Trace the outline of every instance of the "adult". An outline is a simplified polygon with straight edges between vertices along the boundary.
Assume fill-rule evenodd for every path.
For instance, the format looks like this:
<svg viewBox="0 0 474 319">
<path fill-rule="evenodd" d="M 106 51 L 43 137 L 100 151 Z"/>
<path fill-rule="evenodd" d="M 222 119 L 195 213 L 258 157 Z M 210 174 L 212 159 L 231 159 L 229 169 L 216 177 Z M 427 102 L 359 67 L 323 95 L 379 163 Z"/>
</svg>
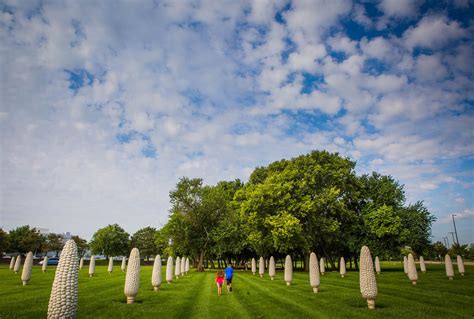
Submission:
<svg viewBox="0 0 474 319">
<path fill-rule="evenodd" d="M 229 264 L 227 268 L 225 270 L 225 275 L 227 288 L 229 292 L 232 292 L 232 282 L 234 271 L 231 264 Z"/>
</svg>

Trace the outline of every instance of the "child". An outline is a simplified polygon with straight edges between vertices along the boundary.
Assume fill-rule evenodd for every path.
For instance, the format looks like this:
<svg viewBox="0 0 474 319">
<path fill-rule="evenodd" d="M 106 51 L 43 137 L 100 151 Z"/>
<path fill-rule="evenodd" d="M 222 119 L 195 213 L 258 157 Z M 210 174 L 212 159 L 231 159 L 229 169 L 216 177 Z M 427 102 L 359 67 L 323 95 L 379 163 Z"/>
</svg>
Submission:
<svg viewBox="0 0 474 319">
<path fill-rule="evenodd" d="M 215 278 L 215 281 L 217 285 L 218 292 L 218 296 L 221 296 L 222 292 L 222 287 L 224 280 L 224 273 L 222 271 L 218 271 Z"/>
</svg>

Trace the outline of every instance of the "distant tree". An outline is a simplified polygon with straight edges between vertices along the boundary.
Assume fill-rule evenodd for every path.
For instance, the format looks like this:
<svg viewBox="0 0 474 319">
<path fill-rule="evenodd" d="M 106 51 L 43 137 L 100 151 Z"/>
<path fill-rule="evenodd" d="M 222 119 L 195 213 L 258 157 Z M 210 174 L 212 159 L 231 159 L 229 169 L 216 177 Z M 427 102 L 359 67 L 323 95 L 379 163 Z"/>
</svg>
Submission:
<svg viewBox="0 0 474 319">
<path fill-rule="evenodd" d="M 463 256 L 465 259 L 468 255 L 469 257 L 469 252 L 468 245 L 461 245 L 457 243 L 454 243 L 449 250 L 449 253 L 454 256 L 459 255 Z"/>
<path fill-rule="evenodd" d="M 78 254 L 80 257 L 84 256 L 84 255 L 89 247 L 86 240 L 76 235 L 74 236 L 72 236 L 71 239 L 75 241 L 78 250 Z"/>
<path fill-rule="evenodd" d="M 448 250 L 444 244 L 438 241 L 433 244 L 432 245 L 432 250 L 434 253 L 436 258 L 443 258 L 444 256 L 448 251 Z"/>
<path fill-rule="evenodd" d="M 131 247 L 135 247 L 139 249 L 140 255 L 145 257 L 147 261 L 149 257 L 155 255 L 159 252 L 155 243 L 155 238 L 157 231 L 154 227 L 146 227 L 139 230 L 132 235 L 131 240 Z"/>
<path fill-rule="evenodd" d="M 10 242 L 10 251 L 23 254 L 31 251 L 34 253 L 38 251 L 42 251 L 45 243 L 45 237 L 40 234 L 36 228 L 32 228 L 31 229 L 29 225 L 25 225 L 12 230 L 9 232 Z"/>
<path fill-rule="evenodd" d="M 166 224 L 165 226 L 158 230 L 155 234 L 154 242 L 157 250 L 160 254 L 162 258 L 166 258 L 173 255 L 172 249 L 170 245 L 169 244 L 170 237 L 169 230 L 169 224 Z"/>
<path fill-rule="evenodd" d="M 113 224 L 100 229 L 95 232 L 90 243 L 90 248 L 94 254 L 102 254 L 108 257 L 123 255 L 127 255 L 129 248 L 129 234 L 122 228 L 117 224 Z"/>
<path fill-rule="evenodd" d="M 7 251 L 9 246 L 9 234 L 6 232 L 1 228 L 0 229 L 0 257 L 4 255 L 2 254 Z"/>
<path fill-rule="evenodd" d="M 45 248 L 46 246 L 46 251 L 54 251 L 56 257 L 58 256 L 60 251 L 62 250 L 64 243 L 64 239 L 62 235 L 60 234 L 53 233 L 49 233 L 46 237 L 46 243 Z"/>
</svg>

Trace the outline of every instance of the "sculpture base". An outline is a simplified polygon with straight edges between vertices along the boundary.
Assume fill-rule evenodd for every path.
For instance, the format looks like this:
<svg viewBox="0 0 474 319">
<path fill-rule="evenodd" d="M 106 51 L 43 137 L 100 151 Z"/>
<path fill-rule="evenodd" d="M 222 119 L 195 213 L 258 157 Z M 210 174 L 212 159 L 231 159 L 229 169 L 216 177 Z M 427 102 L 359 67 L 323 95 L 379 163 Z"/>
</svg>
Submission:
<svg viewBox="0 0 474 319">
<path fill-rule="evenodd" d="M 291 285 L 291 282 L 286 282 L 286 285 L 289 286 Z"/>
<path fill-rule="evenodd" d="M 28 281 L 23 281 L 23 286 L 26 286 L 28 283 Z"/>
<path fill-rule="evenodd" d="M 375 309 L 375 300 L 367 299 L 368 309 L 372 310 Z"/>
<path fill-rule="evenodd" d="M 412 281 L 412 284 L 415 285 L 418 283 L 416 281 Z"/>
<path fill-rule="evenodd" d="M 319 291 L 319 287 L 313 287 L 313 291 L 314 293 L 318 293 Z"/>
<path fill-rule="evenodd" d="M 154 287 L 154 291 L 158 291 L 159 289 L 159 287 Z"/>
<path fill-rule="evenodd" d="M 134 297 L 128 297 L 127 295 L 127 304 L 133 304 L 134 302 Z"/>
</svg>

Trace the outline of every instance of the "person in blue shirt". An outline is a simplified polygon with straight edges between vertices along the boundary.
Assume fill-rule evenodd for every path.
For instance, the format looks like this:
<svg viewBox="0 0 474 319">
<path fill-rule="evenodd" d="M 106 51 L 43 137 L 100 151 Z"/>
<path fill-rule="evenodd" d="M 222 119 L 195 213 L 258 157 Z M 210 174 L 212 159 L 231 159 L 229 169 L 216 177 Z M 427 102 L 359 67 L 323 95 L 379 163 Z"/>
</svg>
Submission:
<svg viewBox="0 0 474 319">
<path fill-rule="evenodd" d="M 233 277 L 234 269 L 233 269 L 231 264 L 229 264 L 229 265 L 225 270 L 225 276 L 226 280 L 227 288 L 229 292 L 232 292 L 232 281 Z"/>
</svg>

